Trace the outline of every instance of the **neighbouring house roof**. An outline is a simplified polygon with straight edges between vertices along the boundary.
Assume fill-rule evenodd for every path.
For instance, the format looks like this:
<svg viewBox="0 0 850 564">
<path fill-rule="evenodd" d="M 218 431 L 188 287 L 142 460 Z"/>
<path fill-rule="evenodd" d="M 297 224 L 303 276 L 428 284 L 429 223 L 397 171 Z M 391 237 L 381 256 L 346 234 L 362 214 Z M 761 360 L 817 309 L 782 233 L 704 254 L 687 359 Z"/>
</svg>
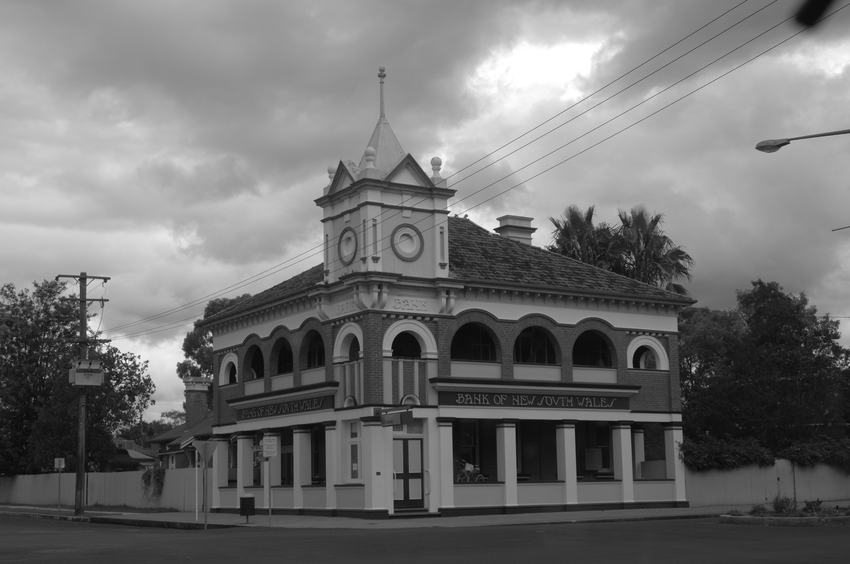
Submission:
<svg viewBox="0 0 850 564">
<path fill-rule="evenodd" d="M 183 424 L 157 436 L 149 441 L 151 443 L 160 443 L 165 446 L 157 454 L 159 455 L 170 454 L 182 451 L 183 449 L 182 445 L 188 441 L 209 437 L 212 433 L 212 417 L 211 414 L 194 425 Z"/>
<path fill-rule="evenodd" d="M 449 278 L 460 282 L 535 288 L 604 296 L 614 298 L 654 300 L 683 305 L 695 303 L 693 299 L 558 254 L 495 234 L 465 218 L 448 217 Z M 310 290 L 323 281 L 323 265 L 319 264 L 285 281 L 234 305 L 203 321 L 203 326 Z"/>
</svg>

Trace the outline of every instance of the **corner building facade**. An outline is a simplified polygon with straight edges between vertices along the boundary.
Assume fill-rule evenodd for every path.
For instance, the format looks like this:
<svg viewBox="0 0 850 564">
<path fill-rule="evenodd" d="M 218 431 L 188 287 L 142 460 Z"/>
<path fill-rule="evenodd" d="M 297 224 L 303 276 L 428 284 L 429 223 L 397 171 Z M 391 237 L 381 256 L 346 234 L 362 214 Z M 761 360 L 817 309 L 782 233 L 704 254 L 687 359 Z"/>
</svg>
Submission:
<svg viewBox="0 0 850 564">
<path fill-rule="evenodd" d="M 446 211 L 454 192 L 440 176 L 440 160 L 434 157 L 430 177 L 401 147 L 382 111 L 359 165 L 347 160 L 329 168 L 329 183 L 315 203 L 323 210 L 324 262 L 205 321 L 214 337 L 214 400 L 213 511 L 238 511 L 241 497 L 253 495 L 258 512 L 288 513 L 380 517 L 414 513 L 448 515 L 687 505 L 683 465 L 677 453 L 682 439 L 677 348 L 677 312 L 693 300 L 531 246 L 531 218 L 502 216 L 494 233 Z M 263 444 L 272 457 L 256 462 Z"/>
</svg>

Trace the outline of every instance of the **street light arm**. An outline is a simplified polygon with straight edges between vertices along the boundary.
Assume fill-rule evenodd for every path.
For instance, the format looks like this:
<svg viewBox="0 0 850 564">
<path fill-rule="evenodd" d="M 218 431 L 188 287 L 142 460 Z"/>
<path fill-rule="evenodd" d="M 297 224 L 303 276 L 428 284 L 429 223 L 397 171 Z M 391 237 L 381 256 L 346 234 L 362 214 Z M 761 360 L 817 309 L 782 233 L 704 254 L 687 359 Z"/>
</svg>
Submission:
<svg viewBox="0 0 850 564">
<path fill-rule="evenodd" d="M 850 134 L 850 129 L 845 129 L 831 132 L 821 133 L 803 136 L 791 138 L 788 139 L 789 142 L 794 140 L 798 140 L 822 137 L 840 135 L 846 134 Z"/>
<path fill-rule="evenodd" d="M 772 153 L 787 145 L 792 141 L 830 136 L 841 135 L 850 133 L 850 129 L 849 129 L 835 131 L 789 138 L 775 139 L 760 141 L 755 148 L 761 152 Z"/>
</svg>

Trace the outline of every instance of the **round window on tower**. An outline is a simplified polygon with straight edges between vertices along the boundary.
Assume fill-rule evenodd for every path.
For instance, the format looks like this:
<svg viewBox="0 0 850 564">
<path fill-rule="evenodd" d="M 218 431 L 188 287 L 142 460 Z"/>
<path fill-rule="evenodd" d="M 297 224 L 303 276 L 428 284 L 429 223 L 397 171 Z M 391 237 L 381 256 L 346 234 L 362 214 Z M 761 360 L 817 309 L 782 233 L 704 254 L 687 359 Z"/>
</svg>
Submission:
<svg viewBox="0 0 850 564">
<path fill-rule="evenodd" d="M 402 260 L 411 262 L 416 260 L 421 256 L 424 246 L 423 238 L 421 232 L 414 226 L 410 224 L 402 224 L 394 229 L 391 236 L 391 245 L 396 256 Z"/>
<path fill-rule="evenodd" d="M 343 265 L 347 266 L 351 264 L 357 254 L 358 244 L 356 233 L 353 228 L 349 227 L 343 231 L 338 240 L 338 252 L 340 260 Z"/>
</svg>

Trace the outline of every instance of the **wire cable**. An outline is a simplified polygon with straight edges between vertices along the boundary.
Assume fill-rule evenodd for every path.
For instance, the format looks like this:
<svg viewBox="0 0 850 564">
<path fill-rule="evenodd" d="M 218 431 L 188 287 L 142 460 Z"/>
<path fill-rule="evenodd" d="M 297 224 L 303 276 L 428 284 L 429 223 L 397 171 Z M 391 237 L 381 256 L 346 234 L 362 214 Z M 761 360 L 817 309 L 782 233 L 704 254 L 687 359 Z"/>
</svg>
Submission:
<svg viewBox="0 0 850 564">
<path fill-rule="evenodd" d="M 320 244 L 263 271 L 226 287 L 187 303 L 151 316 L 104 330 L 108 333 L 119 331 L 161 318 L 177 312 L 192 308 L 198 305 L 205 304 L 210 299 L 221 296 L 233 290 L 241 288 L 266 278 L 265 274 L 271 275 L 301 262 L 310 256 L 316 256 L 324 245 Z M 749 0 L 744 0 L 648 59 L 587 96 L 505 144 L 450 175 L 446 180 L 453 177 L 555 119 L 589 98 L 637 70 L 707 27 L 744 4 Z M 454 186 L 545 136 L 559 128 L 555 128 L 538 138 L 480 169 L 455 182 Z M 773 1 L 726 29 L 721 34 L 773 4 L 778 0 Z M 694 48 L 678 58 L 643 78 L 642 81 L 696 49 Z M 618 92 L 615 96 L 639 82 L 639 81 Z M 385 219 L 391 219 L 401 212 L 395 211 L 394 215 Z M 294 260 L 300 257 L 305 257 L 300 260 Z M 705 41 L 697 47 L 705 45 Z M 418 201 L 414 206 L 425 200 Z M 612 96 L 604 101 L 610 100 Z"/>
</svg>

